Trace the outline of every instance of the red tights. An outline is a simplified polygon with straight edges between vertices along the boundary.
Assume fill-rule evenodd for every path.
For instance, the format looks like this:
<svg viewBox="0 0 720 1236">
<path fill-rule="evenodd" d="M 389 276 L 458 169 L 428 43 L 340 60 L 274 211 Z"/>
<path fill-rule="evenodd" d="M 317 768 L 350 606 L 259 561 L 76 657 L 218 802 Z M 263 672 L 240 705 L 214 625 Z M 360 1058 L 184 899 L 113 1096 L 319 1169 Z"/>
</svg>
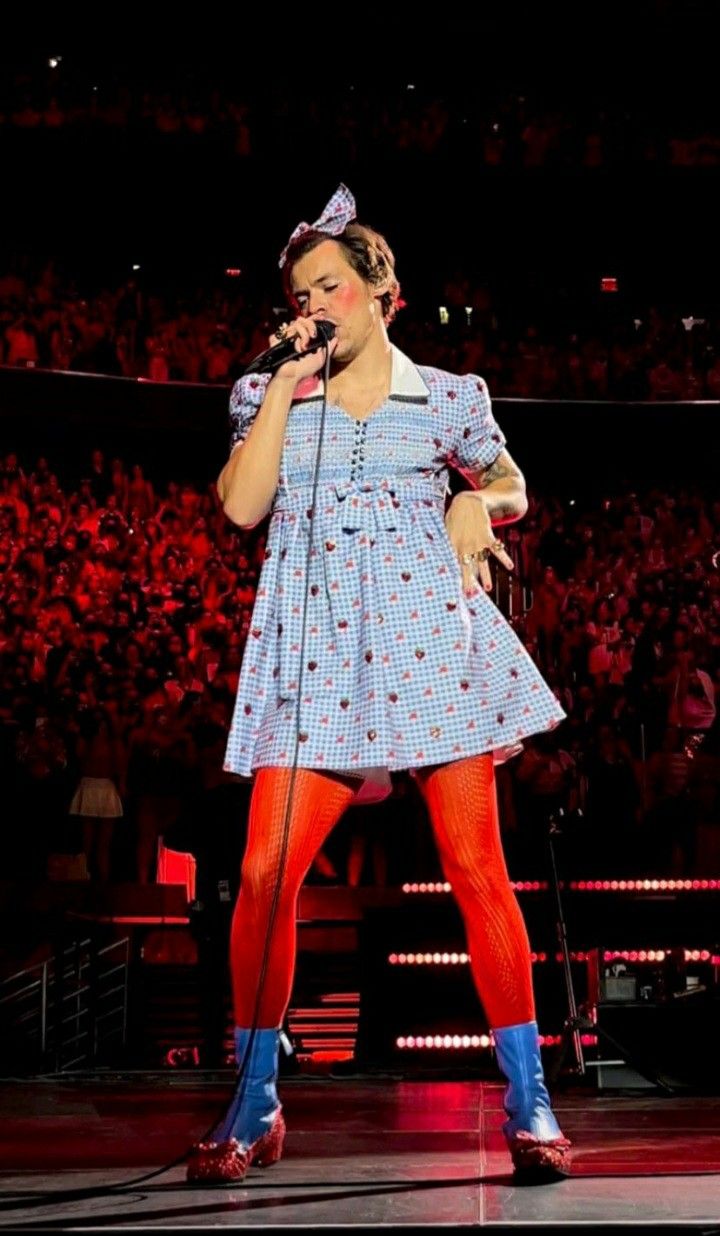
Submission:
<svg viewBox="0 0 720 1236">
<path fill-rule="evenodd" d="M 290 769 L 265 767 L 257 773 L 251 801 L 247 845 L 242 871 L 241 886 L 233 917 L 231 953 L 235 1025 L 251 1027 L 257 1011 L 257 1025 L 262 1028 L 280 1027 L 289 1001 L 294 974 L 296 945 L 296 907 L 300 887 L 315 855 L 352 800 L 358 782 L 337 774 L 297 769 L 288 842 L 270 946 L 266 948 L 268 926 L 279 864 Z M 497 1028 L 535 1020 L 529 943 L 524 921 L 510 885 L 501 843 L 492 756 L 482 755 L 418 771 L 418 783 L 425 798 L 445 876 L 450 882 L 464 920 L 474 982 L 491 1028 Z M 264 959 L 265 969 L 262 997 L 256 1011 L 257 987 Z"/>
</svg>

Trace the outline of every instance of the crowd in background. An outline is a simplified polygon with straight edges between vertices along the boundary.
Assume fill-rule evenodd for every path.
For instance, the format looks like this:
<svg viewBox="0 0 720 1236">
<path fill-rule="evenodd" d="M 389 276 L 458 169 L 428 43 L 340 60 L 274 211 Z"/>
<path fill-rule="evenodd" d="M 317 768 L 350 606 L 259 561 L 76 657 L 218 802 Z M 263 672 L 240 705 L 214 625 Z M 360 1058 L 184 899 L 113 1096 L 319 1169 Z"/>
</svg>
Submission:
<svg viewBox="0 0 720 1236">
<path fill-rule="evenodd" d="M 93 878 L 154 880 L 158 837 L 201 848 L 214 833 L 228 839 L 247 804 L 248 786 L 222 772 L 222 757 L 264 546 L 263 527 L 247 533 L 229 525 L 208 482 L 167 483 L 121 455 L 111 460 L 96 449 L 71 473 L 53 459 L 5 456 L 0 471 L 0 752 L 10 812 L 8 862 L 37 875 L 77 853 Z M 569 504 L 531 475 L 531 510 L 521 525 L 502 531 L 518 565 L 512 589 L 497 596 L 569 714 L 557 732 L 534 739 L 499 774 L 505 840 L 513 872 L 529 877 L 543 866 L 546 820 L 562 806 L 567 818 L 566 856 L 580 874 L 680 874 L 720 870 L 720 763 L 715 706 L 720 685 L 720 579 L 714 558 L 720 506 L 700 488 L 638 490 Z M 34 168 L 46 166 L 32 156 L 82 152 L 82 167 L 97 153 L 128 188 L 127 168 L 188 167 L 191 182 L 206 155 L 209 196 L 222 191 L 220 169 L 242 164 L 238 183 L 253 185 L 255 161 L 322 149 L 322 167 L 399 166 L 484 176 L 487 183 L 528 186 L 552 180 L 561 204 L 566 181 L 603 182 L 603 170 L 717 166 L 720 161 L 720 116 L 693 96 L 686 108 L 672 81 L 615 91 L 611 82 L 554 99 L 550 88 L 497 87 L 491 73 L 466 75 L 436 56 L 432 74 L 412 79 L 386 55 L 380 89 L 366 87 L 379 65 L 370 56 L 356 82 L 349 58 L 300 90 L 229 63 L 228 72 L 172 74 L 172 57 L 147 58 L 138 72 L 59 54 L 6 73 L 0 88 L 0 148 Z M 418 363 L 485 376 L 493 396 L 546 399 L 684 401 L 720 399 L 720 324 L 710 267 L 705 300 L 654 297 L 663 280 L 637 278 L 638 295 L 621 270 L 569 271 L 475 268 L 493 253 L 481 208 L 461 269 L 435 254 L 437 236 L 422 234 L 392 339 Z M 101 374 L 156 383 L 202 383 L 229 388 L 287 312 L 254 285 L 252 264 L 195 274 L 186 252 L 165 272 L 147 262 L 120 264 L 117 233 L 87 274 L 60 258 L 0 259 L 0 366 Z M 311 879 L 381 883 L 440 874 L 412 776 L 398 776 L 384 805 L 352 809 L 313 867 Z M 116 815 L 85 813 L 100 782 L 114 786 Z M 589 268 L 598 249 L 586 238 L 577 264 Z M 690 239 L 679 227 L 674 254 Z M 437 229 L 452 231 L 452 217 L 442 216 Z"/>
<path fill-rule="evenodd" d="M 0 368 L 105 375 L 138 383 L 206 385 L 229 390 L 287 313 L 270 247 L 343 179 L 396 249 L 403 301 L 391 339 L 417 363 L 484 375 L 493 397 L 556 401 L 720 401 L 720 321 L 712 209 L 720 146 L 713 36 L 703 37 L 705 0 L 646 0 L 600 22 L 554 18 L 530 5 L 519 38 L 508 6 L 468 9 L 466 39 L 446 33 L 456 18 L 435 21 L 408 73 L 407 15 L 356 24 L 344 39 L 332 20 L 295 14 L 297 33 L 272 14 L 264 40 L 243 12 L 234 27 L 195 21 L 184 57 L 172 46 L 183 22 L 168 22 L 156 55 L 149 24 L 126 33 L 121 19 L 86 54 L 64 28 L 66 49 L 39 22 L 45 51 L 8 36 L 0 79 L 0 152 L 6 172 L 7 221 L 0 235 Z M 68 420 L 33 401 L 34 379 L 5 372 L 8 422 L 33 412 L 0 440 L 0 774 L 3 780 L 3 880 L 53 906 L 67 895 L 45 881 L 88 880 L 81 894 L 106 909 L 131 897 L 121 884 L 162 880 L 163 850 L 189 852 L 196 860 L 196 892 L 190 907 L 209 1040 L 222 1038 L 217 995 L 226 979 L 228 922 L 239 879 L 252 783 L 222 770 L 225 748 L 265 545 L 265 524 L 246 532 L 226 520 L 204 461 L 166 451 L 162 425 L 147 425 L 141 407 L 215 404 L 222 389 L 160 392 L 118 383 L 39 379 L 41 392 L 70 387 Z M 557 695 L 567 719 L 496 770 L 502 833 L 512 879 L 548 879 L 547 833 L 554 821 L 561 876 L 580 879 L 720 877 L 720 500 L 705 481 L 714 444 L 696 437 L 717 409 L 661 409 L 626 409 L 651 425 L 689 424 L 666 444 L 680 480 L 654 483 L 602 422 L 609 408 L 550 410 L 548 424 L 580 424 L 586 448 L 573 499 L 560 496 L 559 470 L 527 466 L 531 508 L 522 522 L 498 530 L 516 565 L 510 578 L 497 571 L 494 597 Z M 426 810 L 411 772 L 402 772 L 381 803 L 351 806 L 307 873 L 308 883 L 376 887 L 443 878 Z M 55 910 L 18 916 L 0 949 L 0 972 L 55 930 Z M 143 944 L 143 960 L 169 959 L 173 948 L 160 930 Z M 52 433 L 34 447 L 35 411 Z M 546 408 L 518 410 L 535 429 Z M 603 497 L 581 476 L 596 465 Z M 79 387 L 98 407 L 69 405 Z"/>
<path fill-rule="evenodd" d="M 93 451 L 71 474 L 57 475 L 49 458 L 0 460 L 0 758 L 5 785 L 7 870 L 40 876 L 62 855 L 78 854 L 95 879 L 153 881 L 159 836 L 191 850 L 199 832 L 207 845 L 213 829 L 235 829 L 249 786 L 222 772 L 222 758 L 264 545 L 263 526 L 246 533 L 226 521 L 212 484 L 157 484 L 141 468 Z M 522 524 L 502 530 L 517 567 L 510 610 L 516 629 L 549 680 L 569 717 L 555 732 L 528 741 L 522 754 L 499 770 L 503 826 L 512 871 L 530 878 L 543 869 L 546 820 L 562 805 L 567 819 L 566 858 L 579 875 L 716 874 L 720 868 L 720 761 L 715 705 L 720 687 L 720 579 L 714 554 L 720 520 L 720 502 L 688 486 L 672 495 L 658 490 L 610 496 L 599 504 L 565 503 L 533 486 L 531 510 Z M 392 882 L 440 875 L 412 776 L 400 775 L 391 798 L 377 807 L 353 808 L 310 874 L 315 880 Z M 123 814 L 96 820 L 73 812 L 79 787 L 89 778 L 112 783 Z"/>
<path fill-rule="evenodd" d="M 503 304 L 501 287 L 477 283 L 458 270 L 448 275 L 437 290 L 438 305 L 408 303 L 394 326 L 393 340 L 419 362 L 462 372 L 483 372 L 495 395 L 530 398 L 688 400 L 720 398 L 720 316 L 695 316 L 651 305 L 631 309 L 620 293 L 597 291 L 590 311 L 581 314 L 574 299 L 572 313 L 560 290 L 556 307 L 548 306 L 534 319 Z M 0 365 L 98 373 L 163 382 L 230 384 L 268 343 L 268 336 L 278 323 L 278 311 L 266 300 L 257 301 L 238 272 L 223 275 L 212 285 L 175 291 L 147 289 L 142 272 L 90 292 L 55 263 L 20 262 L 0 276 Z"/>
<path fill-rule="evenodd" d="M 477 165 L 490 168 L 602 169 L 608 166 L 636 164 L 666 167 L 713 166 L 720 165 L 720 132 L 711 106 L 685 117 L 681 98 L 645 91 L 633 102 L 613 99 L 611 89 L 599 97 L 576 90 L 573 105 L 552 96 L 552 90 L 496 88 L 483 79 L 464 80 L 460 72 L 452 85 L 404 75 L 397 69 L 386 76 L 382 91 L 369 90 L 362 71 L 354 84 L 350 67 L 334 83 L 324 82 L 322 93 L 309 87 L 294 93 L 249 83 L 246 75 L 236 74 L 234 82 L 210 84 L 198 74 L 183 83 L 159 80 L 159 71 L 136 83 L 105 80 L 101 64 L 89 76 L 59 56 L 7 77 L 0 98 L 0 133 L 56 135 L 56 139 L 111 140 L 114 135 L 130 135 L 138 148 L 149 141 L 193 150 L 193 143 L 241 158 L 271 156 L 279 149 L 297 150 L 297 143 L 321 142 L 329 155 L 342 157 L 346 165 L 367 159 L 399 158 L 470 159 Z"/>
</svg>

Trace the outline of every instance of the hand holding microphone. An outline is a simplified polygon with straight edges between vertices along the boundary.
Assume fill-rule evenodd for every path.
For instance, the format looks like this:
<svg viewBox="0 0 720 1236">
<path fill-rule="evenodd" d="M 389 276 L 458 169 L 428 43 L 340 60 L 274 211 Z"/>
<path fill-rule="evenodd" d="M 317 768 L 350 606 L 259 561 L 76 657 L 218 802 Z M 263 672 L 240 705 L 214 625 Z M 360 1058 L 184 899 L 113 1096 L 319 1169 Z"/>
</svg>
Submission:
<svg viewBox="0 0 720 1236">
<path fill-rule="evenodd" d="M 313 375 L 321 370 L 325 362 L 326 348 L 331 356 L 337 345 L 335 324 L 325 319 L 299 317 L 270 337 L 271 347 L 257 356 L 245 370 L 246 375 L 254 373 L 270 373 L 283 379 L 290 379 L 296 384 L 303 379 Z"/>
</svg>

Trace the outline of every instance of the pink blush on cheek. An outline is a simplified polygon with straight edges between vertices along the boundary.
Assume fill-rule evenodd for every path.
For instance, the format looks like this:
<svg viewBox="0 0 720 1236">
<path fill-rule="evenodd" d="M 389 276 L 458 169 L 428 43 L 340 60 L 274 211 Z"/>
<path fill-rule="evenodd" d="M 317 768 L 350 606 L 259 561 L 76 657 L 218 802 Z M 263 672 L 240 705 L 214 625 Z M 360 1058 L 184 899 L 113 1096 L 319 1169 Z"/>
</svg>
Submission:
<svg viewBox="0 0 720 1236">
<path fill-rule="evenodd" d="M 348 285 L 343 288 L 337 290 L 334 297 L 334 303 L 340 309 L 341 313 L 351 312 L 357 306 L 360 300 L 360 292 L 352 286 Z"/>
</svg>

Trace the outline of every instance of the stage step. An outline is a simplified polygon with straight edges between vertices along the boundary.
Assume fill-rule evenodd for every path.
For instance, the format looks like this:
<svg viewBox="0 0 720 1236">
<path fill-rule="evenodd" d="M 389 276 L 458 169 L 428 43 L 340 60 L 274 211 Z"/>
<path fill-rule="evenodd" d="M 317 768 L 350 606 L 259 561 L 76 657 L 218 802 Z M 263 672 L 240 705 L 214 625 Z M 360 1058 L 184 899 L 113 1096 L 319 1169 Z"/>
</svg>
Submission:
<svg viewBox="0 0 720 1236">
<path fill-rule="evenodd" d="M 359 1012 L 359 977 L 356 951 L 327 953 L 312 949 L 299 953 L 293 994 L 285 1025 L 299 1062 L 349 1059 L 354 1051 Z M 203 1062 L 202 1047 L 204 1036 L 202 1011 L 209 994 L 203 988 L 197 964 L 164 964 L 144 965 L 131 994 L 132 1025 L 136 1028 L 132 1049 L 147 1067 L 189 1067 Z M 229 987 L 216 995 L 224 1007 L 220 1015 L 225 1026 L 222 1048 L 228 1063 L 233 1059 L 232 1013 Z"/>
</svg>

